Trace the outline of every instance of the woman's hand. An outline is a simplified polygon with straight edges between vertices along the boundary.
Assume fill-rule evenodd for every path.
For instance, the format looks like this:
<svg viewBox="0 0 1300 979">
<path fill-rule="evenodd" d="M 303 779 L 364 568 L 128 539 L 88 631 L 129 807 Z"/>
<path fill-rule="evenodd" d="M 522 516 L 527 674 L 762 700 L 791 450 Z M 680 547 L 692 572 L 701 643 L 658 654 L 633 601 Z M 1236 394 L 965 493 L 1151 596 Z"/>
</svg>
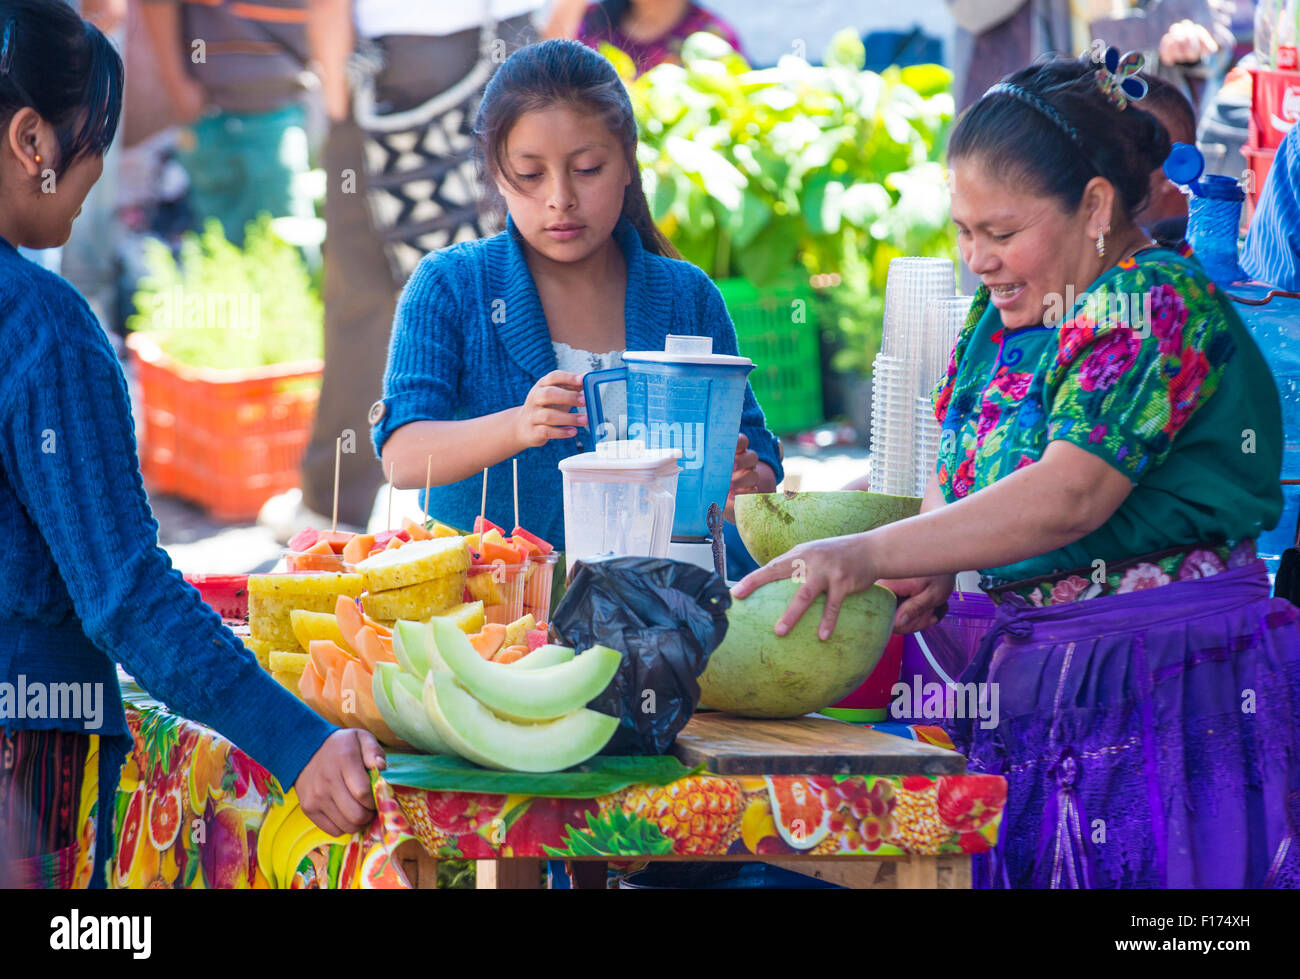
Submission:
<svg viewBox="0 0 1300 979">
<path fill-rule="evenodd" d="M 870 557 L 866 534 L 853 534 L 801 544 L 742 579 L 732 591 L 733 597 L 743 599 L 764 584 L 781 579 L 801 580 L 802 584 L 785 613 L 773 628 L 776 635 L 783 636 L 789 632 L 820 594 L 826 594 L 826 602 L 819 630 L 820 639 L 827 640 L 833 634 L 841 606 L 847 596 L 869 589 L 877 579 Z"/>
<path fill-rule="evenodd" d="M 937 611 L 944 608 L 955 586 L 955 576 L 950 574 L 891 580 L 881 580 L 877 582 L 892 591 L 901 601 L 896 612 L 893 629 L 895 633 L 913 633 L 928 628 L 937 623 L 942 616 Z"/>
<path fill-rule="evenodd" d="M 526 447 L 538 447 L 553 439 L 575 437 L 579 428 L 587 424 L 586 411 L 575 414 L 568 410 L 572 407 L 585 408 L 582 384 L 582 374 L 555 370 L 542 378 L 529 392 L 517 415 L 516 432 L 519 442 Z"/>
<path fill-rule="evenodd" d="M 738 440 L 728 497 L 724 511 L 724 520 L 735 523 L 734 508 L 736 495 L 767 492 L 774 492 L 776 487 L 775 475 L 769 467 L 760 461 L 757 453 L 749 449 L 749 441 L 745 433 L 740 433 Z"/>
<path fill-rule="evenodd" d="M 303 769 L 294 783 L 302 809 L 319 828 L 333 836 L 348 836 L 368 826 L 375 814 L 369 769 L 383 770 L 386 766 L 385 755 L 377 740 L 367 731 L 350 729 L 336 731 L 328 737 Z"/>
</svg>

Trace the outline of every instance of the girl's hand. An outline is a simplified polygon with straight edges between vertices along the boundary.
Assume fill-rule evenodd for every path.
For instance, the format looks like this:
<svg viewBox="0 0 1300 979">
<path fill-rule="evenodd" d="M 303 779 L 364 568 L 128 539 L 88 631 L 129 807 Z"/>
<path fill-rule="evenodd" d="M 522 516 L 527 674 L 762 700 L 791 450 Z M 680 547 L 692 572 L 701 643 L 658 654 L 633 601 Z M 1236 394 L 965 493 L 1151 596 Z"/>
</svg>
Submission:
<svg viewBox="0 0 1300 979">
<path fill-rule="evenodd" d="M 774 631 L 777 636 L 786 636 L 819 595 L 826 593 L 826 602 L 819 630 L 820 639 L 827 640 L 833 634 L 841 605 L 846 597 L 869 589 L 876 581 L 865 534 L 853 534 L 801 544 L 742 579 L 732 591 L 734 599 L 743 599 L 765 583 L 782 579 L 802 580 L 802 584 L 786 611 L 775 625 Z"/>
<path fill-rule="evenodd" d="M 734 502 L 737 495 L 762 492 L 762 477 L 758 469 L 760 461 L 757 453 L 749 449 L 749 441 L 747 435 L 740 433 L 733 468 L 728 497 L 724 511 L 724 519 L 734 524 Z"/>
<path fill-rule="evenodd" d="M 376 812 L 368 769 L 386 768 L 385 755 L 377 740 L 367 731 L 350 729 L 336 731 L 328 737 L 302 770 L 294 784 L 302 809 L 319 828 L 332 835 L 347 836 L 360 831 L 370 824 Z"/>
<path fill-rule="evenodd" d="M 955 586 L 955 576 L 950 574 L 933 576 L 892 580 L 883 580 L 878 583 L 888 588 L 902 600 L 897 608 L 893 629 L 895 633 L 912 633 L 928 628 L 937 623 L 942 616 L 937 613 L 944 608 Z"/>
<path fill-rule="evenodd" d="M 553 439 L 575 437 L 579 428 L 588 424 L 585 411 L 574 414 L 569 411 L 570 407 L 585 408 L 581 374 L 556 370 L 542 378 L 529 392 L 517 415 L 516 433 L 520 443 L 527 447 L 538 447 Z"/>
</svg>

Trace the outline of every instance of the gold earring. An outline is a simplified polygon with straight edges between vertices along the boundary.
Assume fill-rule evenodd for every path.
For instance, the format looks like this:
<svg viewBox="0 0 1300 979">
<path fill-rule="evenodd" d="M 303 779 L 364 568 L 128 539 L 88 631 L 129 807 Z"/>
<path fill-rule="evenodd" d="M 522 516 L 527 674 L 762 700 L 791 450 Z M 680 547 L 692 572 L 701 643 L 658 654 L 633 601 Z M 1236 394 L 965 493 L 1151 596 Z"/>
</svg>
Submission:
<svg viewBox="0 0 1300 979">
<path fill-rule="evenodd" d="M 1099 258 L 1104 258 L 1105 254 L 1105 232 L 1101 231 L 1096 243 L 1097 253 Z"/>
<path fill-rule="evenodd" d="M 36 154 L 34 158 L 34 163 L 38 164 L 42 163 L 42 158 L 40 154 Z"/>
</svg>

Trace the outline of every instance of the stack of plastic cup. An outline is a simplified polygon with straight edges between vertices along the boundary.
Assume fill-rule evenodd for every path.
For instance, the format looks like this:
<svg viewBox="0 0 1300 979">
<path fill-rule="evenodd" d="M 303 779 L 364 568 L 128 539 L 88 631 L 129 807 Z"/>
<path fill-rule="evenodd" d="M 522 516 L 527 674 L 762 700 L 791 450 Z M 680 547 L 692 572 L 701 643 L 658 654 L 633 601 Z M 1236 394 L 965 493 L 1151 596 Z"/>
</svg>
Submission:
<svg viewBox="0 0 1300 979">
<path fill-rule="evenodd" d="M 931 396 L 932 390 L 946 375 L 953 348 L 969 312 L 971 296 L 954 296 L 934 299 L 927 305 L 920 342 L 915 344 L 918 382 L 914 407 L 915 480 L 917 495 L 924 495 L 925 488 L 936 467 L 941 427 L 934 417 Z"/>
<path fill-rule="evenodd" d="M 941 428 L 934 416 L 931 400 L 928 396 L 915 398 L 915 420 L 916 442 L 914 495 L 924 497 L 927 485 L 936 468 L 940 442 Z"/>
<path fill-rule="evenodd" d="M 915 495 L 918 458 L 916 399 L 938 379 L 929 377 L 926 361 L 930 344 L 930 330 L 926 322 L 928 306 L 934 300 L 953 296 L 955 282 L 953 262 L 940 258 L 902 257 L 891 260 L 886 285 L 882 346 L 873 368 L 871 455 L 871 484 L 874 491 L 903 496 Z"/>
</svg>

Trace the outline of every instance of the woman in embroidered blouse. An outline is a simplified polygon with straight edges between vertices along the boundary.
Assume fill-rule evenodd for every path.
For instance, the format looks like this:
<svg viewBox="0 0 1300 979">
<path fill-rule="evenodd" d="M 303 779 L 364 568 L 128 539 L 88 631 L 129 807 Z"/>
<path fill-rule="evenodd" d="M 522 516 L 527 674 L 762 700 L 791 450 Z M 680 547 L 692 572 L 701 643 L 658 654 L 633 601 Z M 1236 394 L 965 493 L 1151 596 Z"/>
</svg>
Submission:
<svg viewBox="0 0 1300 979">
<path fill-rule="evenodd" d="M 942 434 L 939 460 L 919 516 L 874 531 L 798 547 L 740 582 L 738 598 L 803 561 L 808 579 L 775 629 L 785 632 L 820 593 L 828 595 L 821 633 L 829 636 L 843 598 L 880 580 L 902 597 L 895 629 L 912 632 L 936 621 L 961 569 L 979 568 L 999 614 L 962 681 L 997 685 L 1001 715 L 988 730 L 970 718 L 949 718 L 948 727 L 975 770 L 1006 774 L 1009 792 L 999 847 L 976 865 L 982 886 L 1261 886 L 1297 878 L 1284 803 L 1300 786 L 1300 612 L 1273 597 L 1253 540 L 1280 518 L 1281 419 L 1276 387 L 1253 340 L 1190 253 L 1156 249 L 1132 220 L 1170 143 L 1164 129 L 1136 103 L 1121 108 L 1091 64 L 1060 58 L 1022 70 L 992 89 L 959 120 L 950 139 L 952 210 L 964 259 L 983 281 L 934 399 Z"/>
</svg>

